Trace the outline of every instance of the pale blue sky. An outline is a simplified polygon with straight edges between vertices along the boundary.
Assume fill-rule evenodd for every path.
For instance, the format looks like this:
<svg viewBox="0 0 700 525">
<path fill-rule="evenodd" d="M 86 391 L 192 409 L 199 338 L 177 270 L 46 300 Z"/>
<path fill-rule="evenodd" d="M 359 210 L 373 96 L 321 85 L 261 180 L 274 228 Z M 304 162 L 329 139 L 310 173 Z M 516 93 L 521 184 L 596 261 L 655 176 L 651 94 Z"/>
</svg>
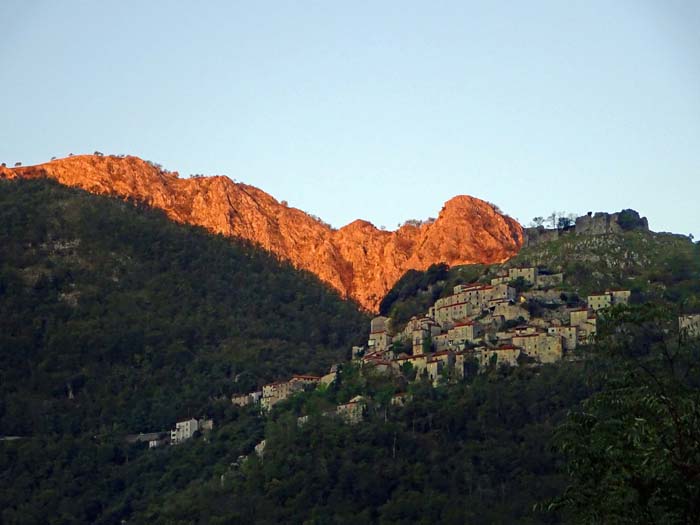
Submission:
<svg viewBox="0 0 700 525">
<path fill-rule="evenodd" d="M 96 1 L 1 0 L 0 5 L 0 162 L 33 164 L 73 152 L 130 153 L 158 162 L 186 177 L 189 173 L 223 174 L 254 185 L 339 227 L 359 217 L 390 228 L 407 219 L 436 216 L 445 200 L 456 194 L 470 194 L 493 202 L 522 222 L 555 209 L 581 213 L 633 207 L 649 218 L 652 229 L 700 234 L 700 1 L 678 1 L 366 2 Z"/>
</svg>

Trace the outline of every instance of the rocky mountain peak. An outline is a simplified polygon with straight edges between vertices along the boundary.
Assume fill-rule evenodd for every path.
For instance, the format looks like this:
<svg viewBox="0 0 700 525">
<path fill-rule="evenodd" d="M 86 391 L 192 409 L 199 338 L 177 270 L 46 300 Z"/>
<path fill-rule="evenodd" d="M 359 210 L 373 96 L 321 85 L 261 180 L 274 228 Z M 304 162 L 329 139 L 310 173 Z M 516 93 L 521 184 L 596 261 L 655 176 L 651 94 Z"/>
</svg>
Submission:
<svg viewBox="0 0 700 525">
<path fill-rule="evenodd" d="M 465 195 L 459 195 L 446 202 L 436 220 L 403 225 L 397 231 L 383 231 L 366 221 L 359 219 L 337 230 L 301 210 L 287 206 L 256 187 L 234 182 L 225 176 L 180 178 L 177 173 L 165 171 L 156 165 L 133 156 L 78 155 L 34 166 L 7 168 L 0 167 L 0 178 L 51 178 L 62 184 L 83 189 L 93 193 L 135 199 L 162 210 L 174 221 L 201 226 L 214 232 L 251 241 L 293 263 L 296 267 L 310 271 L 348 297 L 354 299 L 368 310 L 376 311 L 381 300 L 397 280 L 409 269 L 422 270 L 437 262 L 445 262 L 451 265 L 501 262 L 515 255 L 523 244 L 523 229 L 515 220 L 503 214 L 493 204 Z"/>
</svg>

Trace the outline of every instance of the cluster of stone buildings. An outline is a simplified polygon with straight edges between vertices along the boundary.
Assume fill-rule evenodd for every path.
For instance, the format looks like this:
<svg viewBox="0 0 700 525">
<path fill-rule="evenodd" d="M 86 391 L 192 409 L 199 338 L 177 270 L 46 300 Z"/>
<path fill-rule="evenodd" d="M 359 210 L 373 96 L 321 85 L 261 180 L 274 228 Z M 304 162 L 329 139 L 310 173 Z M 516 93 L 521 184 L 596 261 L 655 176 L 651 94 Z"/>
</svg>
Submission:
<svg viewBox="0 0 700 525">
<path fill-rule="evenodd" d="M 347 403 L 337 405 L 334 410 L 323 412 L 323 415 L 327 417 L 337 416 L 349 424 L 355 424 L 361 421 L 366 413 L 367 405 L 367 399 L 363 396 L 358 395 L 349 400 Z M 310 416 L 306 415 L 297 418 L 297 422 L 300 426 L 308 422 Z"/>
<path fill-rule="evenodd" d="M 155 448 L 167 445 L 177 445 L 194 437 L 196 432 L 204 433 L 212 430 L 214 425 L 213 420 L 202 418 L 199 419 L 192 418 L 175 423 L 175 428 L 168 432 L 166 431 L 134 434 L 125 436 L 127 443 L 147 443 L 149 448 Z"/>
<path fill-rule="evenodd" d="M 277 403 L 286 399 L 298 392 L 321 385 L 327 385 L 331 383 L 335 380 L 337 373 L 337 365 L 334 365 L 325 376 L 305 375 L 293 375 L 288 381 L 275 382 L 263 385 L 262 390 L 243 394 L 237 394 L 232 396 L 231 400 L 234 405 L 241 406 L 245 406 L 259 404 L 262 410 L 268 411 Z"/>
<path fill-rule="evenodd" d="M 496 276 L 488 284 L 482 283 L 462 284 L 455 286 L 451 295 L 438 299 L 423 317 L 413 317 L 401 331 L 392 331 L 391 318 L 377 317 L 372 320 L 367 347 L 353 347 L 353 358 L 382 372 L 415 370 L 417 377 L 426 376 L 435 383 L 441 377 L 464 378 L 470 363 L 477 363 L 481 370 L 491 363 L 512 365 L 552 363 L 559 360 L 578 345 L 589 343 L 596 333 L 596 311 L 618 304 L 627 304 L 631 293 L 626 290 L 612 290 L 589 296 L 585 307 L 569 308 L 561 302 L 559 289 L 549 290 L 563 284 L 563 274 L 544 272 L 534 267 L 517 267 Z M 526 307 L 529 299 L 536 299 L 551 306 L 546 316 L 534 317 Z M 517 292 L 514 284 L 524 284 L 528 291 Z"/>
</svg>

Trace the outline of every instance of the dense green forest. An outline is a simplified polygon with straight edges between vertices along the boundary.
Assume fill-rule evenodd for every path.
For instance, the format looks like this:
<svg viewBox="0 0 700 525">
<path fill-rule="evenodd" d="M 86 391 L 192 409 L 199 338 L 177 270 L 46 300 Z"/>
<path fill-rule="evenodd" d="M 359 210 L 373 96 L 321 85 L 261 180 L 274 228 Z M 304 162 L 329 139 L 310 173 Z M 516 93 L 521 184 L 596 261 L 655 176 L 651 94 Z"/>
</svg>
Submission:
<svg viewBox="0 0 700 525">
<path fill-rule="evenodd" d="M 598 343 L 577 350 L 572 361 L 532 368 L 489 367 L 463 381 L 438 386 L 365 372 L 348 363 L 341 364 L 336 382 L 326 388 L 304 392 L 276 405 L 267 418 L 252 407 L 234 407 L 228 396 L 294 372 L 321 372 L 333 363 L 347 361 L 349 347 L 367 335 L 367 317 L 306 273 L 301 273 L 252 246 L 170 222 L 162 214 L 133 203 L 94 196 L 44 181 L 2 182 L 0 193 L 0 434 L 21 439 L 0 441 L 0 524 L 78 523 L 245 524 L 612 523 L 687 524 L 700 522 L 700 343 L 677 332 L 676 311 L 693 303 L 696 254 L 693 243 L 682 245 L 689 255 L 689 274 L 658 266 L 639 271 L 659 274 L 629 308 L 615 308 L 601 316 Z M 489 278 L 488 267 L 447 268 L 438 264 L 429 271 L 407 274 L 382 309 L 407 312 L 457 283 Z M 214 418 L 215 429 L 178 446 L 151 450 L 124 442 L 125 433 L 167 429 L 179 418 L 204 415 Z M 362 422 L 352 426 L 324 413 L 360 394 L 369 400 Z M 408 392 L 410 399 L 401 407 L 389 402 L 396 392 Z M 265 454 L 258 458 L 252 448 L 265 438 Z"/>
<path fill-rule="evenodd" d="M 207 458 L 241 454 L 260 425 L 257 418 L 237 428 L 238 415 L 231 412 L 230 395 L 294 373 L 325 372 L 331 364 L 348 359 L 350 347 L 364 338 L 368 319 L 354 304 L 343 300 L 311 274 L 300 272 L 255 246 L 170 222 L 163 214 L 135 203 L 95 196 L 48 181 L 0 181 L 0 436 L 18 436 L 23 439 L 0 442 L 3 523 L 88 522 L 118 500 L 131 489 L 139 491 L 139 461 L 174 480 L 186 475 L 205 476 L 212 463 Z M 210 416 L 222 427 L 216 436 L 234 435 L 234 441 L 223 440 L 221 447 L 206 447 L 184 471 L 168 471 L 169 454 L 134 458 L 123 442 L 126 433 L 169 430 L 178 418 Z M 173 490 L 178 484 L 164 482 L 162 486 Z M 108 482 L 112 468 L 120 474 Z M 129 463 L 128 474 L 119 465 Z"/>
</svg>

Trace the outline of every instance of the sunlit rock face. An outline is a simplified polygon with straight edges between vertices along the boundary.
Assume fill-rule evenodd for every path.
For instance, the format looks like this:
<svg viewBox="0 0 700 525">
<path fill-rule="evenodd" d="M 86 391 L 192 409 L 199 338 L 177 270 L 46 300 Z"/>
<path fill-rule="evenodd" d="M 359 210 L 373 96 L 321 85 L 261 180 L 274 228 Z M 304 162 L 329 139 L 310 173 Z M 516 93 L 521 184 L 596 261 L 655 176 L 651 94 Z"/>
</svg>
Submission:
<svg viewBox="0 0 700 525">
<path fill-rule="evenodd" d="M 357 220 L 340 229 L 335 230 L 299 209 L 289 207 L 256 187 L 235 182 L 224 176 L 180 179 L 176 173 L 166 172 L 136 157 L 79 155 L 35 166 L 8 168 L 0 167 L 0 178 L 50 178 L 68 186 L 81 188 L 93 193 L 135 199 L 162 210 L 174 221 L 201 226 L 213 232 L 249 240 L 291 262 L 297 267 L 309 271 L 370 311 L 376 311 L 381 300 L 396 281 L 409 269 L 422 270 L 435 263 L 445 262 L 450 265 L 501 262 L 515 255 L 523 243 L 523 229 L 515 220 L 500 213 L 490 203 L 468 196 L 457 196 L 447 202 L 436 220 L 419 224 L 407 224 L 393 232 L 380 230 L 367 221 Z"/>
</svg>

